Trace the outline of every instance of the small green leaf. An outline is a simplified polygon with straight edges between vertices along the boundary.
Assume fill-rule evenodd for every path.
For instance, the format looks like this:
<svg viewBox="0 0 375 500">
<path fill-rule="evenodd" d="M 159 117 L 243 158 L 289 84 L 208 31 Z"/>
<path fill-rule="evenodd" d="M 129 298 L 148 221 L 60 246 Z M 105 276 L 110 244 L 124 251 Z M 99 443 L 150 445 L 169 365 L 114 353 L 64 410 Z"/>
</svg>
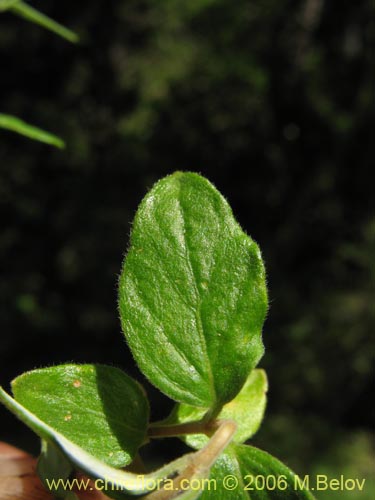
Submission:
<svg viewBox="0 0 375 500">
<path fill-rule="evenodd" d="M 242 443 L 254 435 L 259 428 L 264 415 L 266 404 L 266 395 L 268 387 L 267 377 L 265 371 L 260 369 L 257 369 L 252 371 L 240 393 L 230 402 L 225 405 L 217 418 L 222 419 L 234 420 L 237 424 L 237 430 L 233 438 L 234 443 Z M 178 424 L 196 421 L 202 419 L 208 410 L 181 404 L 177 404 L 172 413 L 165 421 L 160 423 L 164 425 Z M 186 435 L 181 437 L 188 445 L 196 449 L 200 449 L 208 442 L 209 438 L 203 434 L 197 434 L 195 435 Z"/>
<path fill-rule="evenodd" d="M 313 495 L 301 487 L 301 483 L 297 480 L 297 476 L 286 466 L 278 460 L 267 453 L 256 448 L 244 445 L 231 445 L 222 455 L 211 470 L 211 485 L 216 484 L 216 488 L 206 488 L 199 500 L 314 500 Z"/>
<path fill-rule="evenodd" d="M 30 125 L 16 117 L 9 115 L 0 113 L 0 128 L 6 129 L 11 131 L 16 132 L 29 138 L 63 149 L 65 146 L 64 142 L 58 137 L 43 130 L 34 126 Z"/>
<path fill-rule="evenodd" d="M 62 365 L 25 373 L 12 381 L 12 388 L 15 400 L 46 424 L 69 440 L 100 460 L 114 467 L 122 467 L 129 464 L 144 440 L 148 421 L 148 403 L 142 388 L 132 379 L 116 368 L 102 365 Z"/>
<path fill-rule="evenodd" d="M 71 491 L 69 496 L 67 492 L 63 487 L 60 482 L 68 479 L 74 470 L 72 463 L 67 458 L 61 450 L 55 445 L 44 440 L 42 440 L 42 449 L 38 460 L 37 469 L 38 475 L 46 489 L 48 490 L 52 480 L 59 486 L 53 491 L 54 497 L 63 499 L 64 500 L 79 500 L 77 496 Z"/>
<path fill-rule="evenodd" d="M 27 20 L 39 25 L 48 30 L 73 43 L 80 41 L 78 35 L 69 29 L 58 23 L 44 14 L 22 1 L 18 1 L 9 8 L 15 14 Z"/>
<path fill-rule="evenodd" d="M 143 200 L 136 215 L 131 237 L 131 245 L 123 267 L 119 289 L 119 306 L 123 329 L 133 354 L 141 369 L 154 385 L 177 401 L 195 406 L 217 409 L 236 396 L 263 353 L 261 331 L 267 308 L 267 298 L 264 267 L 258 246 L 242 230 L 235 220 L 227 202 L 208 180 L 194 173 L 177 172 L 158 182 Z"/>
</svg>

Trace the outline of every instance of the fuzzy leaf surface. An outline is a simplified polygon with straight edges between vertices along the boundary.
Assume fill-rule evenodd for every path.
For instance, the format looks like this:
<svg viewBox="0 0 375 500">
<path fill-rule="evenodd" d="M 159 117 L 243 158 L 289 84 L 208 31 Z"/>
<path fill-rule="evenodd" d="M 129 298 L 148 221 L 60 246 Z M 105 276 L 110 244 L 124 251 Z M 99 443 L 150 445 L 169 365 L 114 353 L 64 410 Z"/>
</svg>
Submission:
<svg viewBox="0 0 375 500">
<path fill-rule="evenodd" d="M 241 228 L 235 219 L 227 202 L 209 181 L 197 174 L 177 172 L 158 182 L 142 201 L 135 218 L 131 238 L 131 246 L 124 263 L 119 285 L 119 306 L 123 330 L 133 354 L 140 368 L 153 384 L 173 399 L 186 404 L 208 408 L 218 408 L 236 396 L 263 353 L 261 331 L 267 308 L 267 298 L 264 267 L 258 246 Z"/>
<path fill-rule="evenodd" d="M 217 418 L 233 420 L 237 423 L 237 430 L 233 438 L 233 442 L 241 444 L 243 443 L 255 434 L 259 428 L 263 418 L 266 406 L 267 399 L 266 395 L 268 388 L 268 383 L 265 371 L 260 369 L 256 369 L 252 371 L 240 392 L 233 400 L 225 405 Z M 197 421 L 203 418 L 207 410 L 183 404 L 177 404 L 171 414 L 162 424 L 179 424 L 189 422 Z M 200 449 L 208 442 L 209 438 L 203 434 L 188 434 L 180 437 L 185 443 L 196 449 Z"/>
<path fill-rule="evenodd" d="M 200 500 L 315 500 L 310 492 L 299 488 L 293 472 L 276 458 L 259 449 L 244 445 L 231 445 L 219 458 L 212 469 L 210 478 L 216 481 L 217 489 L 206 490 L 200 495 Z M 225 481 L 229 481 L 227 476 L 232 476 L 229 485 L 238 485 L 232 489 L 225 487 Z M 258 475 L 264 478 L 264 487 L 262 478 L 255 480 Z"/>
<path fill-rule="evenodd" d="M 62 365 L 28 372 L 16 378 L 12 383 L 12 390 L 16 401 L 50 427 L 87 452 L 105 463 L 114 467 L 122 467 L 130 463 L 145 437 L 149 413 L 147 399 L 142 389 L 138 384 L 119 369 L 102 365 Z"/>
<path fill-rule="evenodd" d="M 52 479 L 58 470 L 59 478 L 68 477 L 71 463 L 72 468 L 80 470 L 92 478 L 101 479 L 106 486 L 105 491 L 108 496 L 116 499 L 145 498 L 167 478 L 175 478 L 188 468 L 194 459 L 195 454 L 191 453 L 181 457 L 153 472 L 143 475 L 116 468 L 102 461 L 65 437 L 41 420 L 9 395 L 0 386 L 0 401 L 12 412 L 17 416 L 37 434 L 43 439 L 42 462 L 39 466 L 39 471 L 45 483 L 48 476 Z M 207 477 L 209 473 L 206 469 L 192 469 L 192 477 Z M 191 500 L 195 492 L 187 491 L 179 496 L 185 500 Z M 67 492 L 67 500 L 72 497 L 71 492 Z M 53 452 L 47 457 L 45 452 Z M 55 445 L 59 450 L 53 450 Z M 44 460 L 49 460 L 47 465 Z"/>
</svg>

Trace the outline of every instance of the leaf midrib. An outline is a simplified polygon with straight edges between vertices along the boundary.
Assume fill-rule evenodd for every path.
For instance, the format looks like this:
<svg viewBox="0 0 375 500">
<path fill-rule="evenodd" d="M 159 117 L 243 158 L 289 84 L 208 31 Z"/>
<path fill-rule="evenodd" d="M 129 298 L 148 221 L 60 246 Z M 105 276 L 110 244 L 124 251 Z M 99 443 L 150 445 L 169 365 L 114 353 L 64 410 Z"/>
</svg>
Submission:
<svg viewBox="0 0 375 500">
<path fill-rule="evenodd" d="M 202 299 L 198 290 L 196 273 L 190 256 L 190 251 L 187 239 L 185 212 L 182 200 L 182 186 L 180 182 L 178 184 L 178 193 L 177 200 L 182 222 L 185 256 L 188 267 L 191 274 L 196 300 L 196 308 L 194 314 L 196 321 L 197 331 L 200 338 L 201 344 L 203 346 L 203 350 L 206 362 L 209 369 L 208 371 L 209 383 L 212 397 L 211 408 L 215 407 L 217 402 L 217 398 L 211 362 L 208 355 L 206 339 L 205 340 L 203 324 L 201 313 L 201 307 Z"/>
<path fill-rule="evenodd" d="M 190 361 L 185 352 L 180 349 L 175 343 L 171 343 L 169 336 L 165 333 L 161 319 L 157 315 L 153 307 L 151 307 L 143 294 L 139 293 L 139 287 L 135 285 L 134 289 L 140 302 L 142 302 L 152 318 L 155 323 L 159 327 L 159 331 L 164 338 L 171 346 L 176 354 L 187 367 L 194 364 L 193 361 Z M 190 394 L 190 392 L 186 391 L 185 385 L 176 382 L 169 379 L 168 383 L 176 387 L 185 394 Z M 155 364 L 153 364 L 152 369 L 157 371 L 162 374 L 164 372 Z M 136 276 L 132 273 L 132 278 L 137 282 Z"/>
</svg>

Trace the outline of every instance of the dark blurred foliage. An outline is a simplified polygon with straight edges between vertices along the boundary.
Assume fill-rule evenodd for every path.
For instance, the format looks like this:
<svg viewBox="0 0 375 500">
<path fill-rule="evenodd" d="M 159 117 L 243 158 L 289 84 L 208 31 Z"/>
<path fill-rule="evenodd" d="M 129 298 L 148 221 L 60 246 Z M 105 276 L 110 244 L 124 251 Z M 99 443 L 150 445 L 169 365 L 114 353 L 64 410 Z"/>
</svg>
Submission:
<svg viewBox="0 0 375 500">
<path fill-rule="evenodd" d="M 374 283 L 375 226 L 369 201 L 373 192 L 370 171 L 374 133 L 374 59 L 370 49 L 374 39 L 374 3 L 369 1 L 277 0 L 115 0 L 83 2 L 33 1 L 34 5 L 81 34 L 82 44 L 74 46 L 45 31 L 5 13 L 0 16 L 1 109 L 62 136 L 69 145 L 64 153 L 7 132 L 0 133 L 1 289 L 1 385 L 24 370 L 66 361 L 114 363 L 144 381 L 153 401 L 153 418 L 162 417 L 172 405 L 138 374 L 121 334 L 116 305 L 116 283 L 134 212 L 145 192 L 158 178 L 178 169 L 198 171 L 207 176 L 228 199 L 243 228 L 261 245 L 267 268 L 271 306 L 264 331 L 266 354 L 261 363 L 270 378 L 269 406 L 263 427 L 255 442 L 301 469 L 335 446 L 349 432 L 370 432 L 374 414 L 372 377 L 373 345 L 374 306 L 370 299 Z M 28 432 L 2 409 L 0 438 L 28 447 Z"/>
</svg>

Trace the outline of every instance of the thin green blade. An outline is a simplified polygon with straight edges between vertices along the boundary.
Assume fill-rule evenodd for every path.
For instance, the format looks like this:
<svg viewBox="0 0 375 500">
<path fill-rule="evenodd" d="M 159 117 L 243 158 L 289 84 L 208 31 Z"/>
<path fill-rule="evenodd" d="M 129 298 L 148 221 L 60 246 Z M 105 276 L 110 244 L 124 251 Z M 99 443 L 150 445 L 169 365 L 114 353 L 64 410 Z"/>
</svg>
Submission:
<svg viewBox="0 0 375 500">
<path fill-rule="evenodd" d="M 21 1 L 22 0 L 0 0 L 0 12 L 2 12 L 8 10 L 17 3 Z"/>
<path fill-rule="evenodd" d="M 31 139 L 39 141 L 56 147 L 62 149 L 65 147 L 64 141 L 52 134 L 34 126 L 27 123 L 16 117 L 9 115 L 0 113 L 0 128 L 6 129 L 17 133 L 27 137 Z"/>
<path fill-rule="evenodd" d="M 10 10 L 15 14 L 29 21 L 39 25 L 48 30 L 73 43 L 77 43 L 79 39 L 78 35 L 69 29 L 58 23 L 44 14 L 22 1 L 19 1 L 10 7 Z"/>
<path fill-rule="evenodd" d="M 264 267 L 258 246 L 238 225 L 227 202 L 209 181 L 197 174 L 178 172 L 159 181 L 146 196 L 137 211 L 131 237 L 131 246 L 124 264 L 119 287 L 119 306 L 123 329 L 137 363 L 151 382 L 173 399 L 190 405 L 217 409 L 236 396 L 263 353 L 261 331 L 267 308 L 267 298 Z"/>
</svg>

